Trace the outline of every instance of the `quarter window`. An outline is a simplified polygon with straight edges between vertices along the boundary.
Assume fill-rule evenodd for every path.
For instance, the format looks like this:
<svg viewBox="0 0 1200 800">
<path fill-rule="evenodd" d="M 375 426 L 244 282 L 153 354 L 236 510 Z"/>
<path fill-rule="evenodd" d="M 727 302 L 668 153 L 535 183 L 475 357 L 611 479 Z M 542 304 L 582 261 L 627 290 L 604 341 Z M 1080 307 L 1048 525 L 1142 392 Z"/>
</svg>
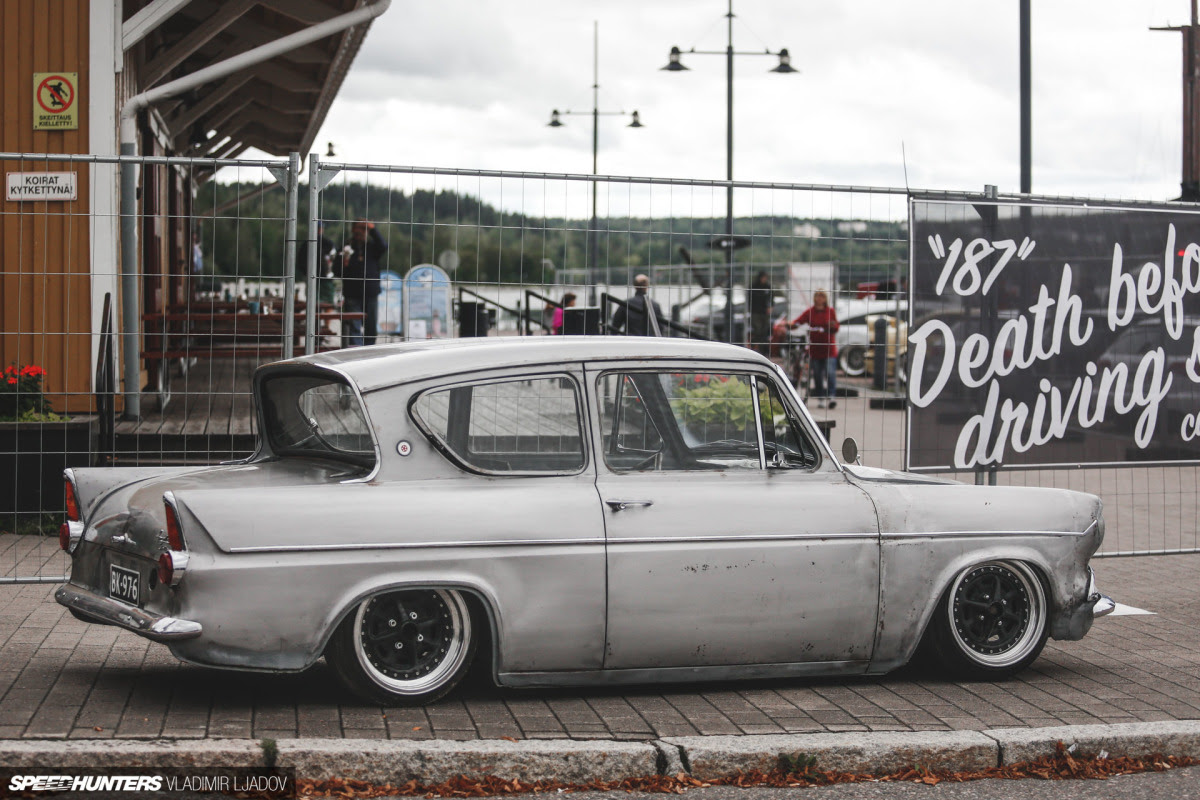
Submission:
<svg viewBox="0 0 1200 800">
<path fill-rule="evenodd" d="M 516 380 L 487 382 L 425 392 L 418 397 L 413 406 L 414 417 L 435 445 L 466 467 L 489 473 L 574 473 L 585 465 L 579 397 L 575 381 L 565 375 Z"/>
</svg>

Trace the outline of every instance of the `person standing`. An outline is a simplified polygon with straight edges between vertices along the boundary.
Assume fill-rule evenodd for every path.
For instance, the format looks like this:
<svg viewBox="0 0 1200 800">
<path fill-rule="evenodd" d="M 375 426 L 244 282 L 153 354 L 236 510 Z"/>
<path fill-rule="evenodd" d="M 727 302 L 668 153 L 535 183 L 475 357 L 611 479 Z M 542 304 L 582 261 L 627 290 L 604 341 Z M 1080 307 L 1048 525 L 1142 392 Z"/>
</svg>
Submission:
<svg viewBox="0 0 1200 800">
<path fill-rule="evenodd" d="M 836 374 L 838 362 L 837 357 L 836 334 L 840 326 L 834 309 L 829 305 L 827 292 L 818 289 L 813 295 L 813 304 L 790 323 L 793 328 L 807 323 L 809 327 L 808 344 L 810 367 L 813 377 L 813 395 L 818 398 L 818 408 L 836 408 Z"/>
<path fill-rule="evenodd" d="M 619 334 L 645 336 L 661 335 L 661 331 L 665 327 L 667 319 L 657 302 L 647 296 L 650 283 L 648 276 L 639 273 L 634 280 L 635 293 L 628 300 L 626 305 L 621 307 L 614 313 L 610 327 Z"/>
<path fill-rule="evenodd" d="M 372 345 L 376 343 L 378 319 L 378 299 L 380 292 L 380 262 L 387 249 L 388 245 L 373 223 L 361 219 L 353 223 L 351 242 L 345 246 L 340 263 L 340 277 L 343 282 L 344 310 L 353 313 L 363 312 L 364 320 L 348 320 L 344 324 L 346 346 Z"/>
<path fill-rule="evenodd" d="M 750 348 L 764 355 L 769 355 L 770 349 L 771 323 L 771 317 L 773 309 L 773 292 L 767 271 L 761 271 L 756 275 L 749 293 L 750 335 Z"/>
<path fill-rule="evenodd" d="M 565 309 L 569 308 L 574 306 L 577 298 L 576 294 L 569 292 L 564 294 L 560 305 L 554 308 L 550 329 L 551 335 L 562 335 L 564 325 Z"/>
</svg>

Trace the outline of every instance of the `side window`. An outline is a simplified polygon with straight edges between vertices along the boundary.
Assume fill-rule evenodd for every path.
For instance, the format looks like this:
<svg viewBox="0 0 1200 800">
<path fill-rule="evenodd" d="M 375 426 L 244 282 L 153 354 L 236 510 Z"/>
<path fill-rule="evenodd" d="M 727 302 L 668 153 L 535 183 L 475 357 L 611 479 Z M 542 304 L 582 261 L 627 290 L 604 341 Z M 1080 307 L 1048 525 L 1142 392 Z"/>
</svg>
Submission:
<svg viewBox="0 0 1200 800">
<path fill-rule="evenodd" d="M 660 469 L 664 452 L 664 441 L 656 425 L 647 412 L 647 407 L 632 375 L 607 374 L 600 378 L 599 387 L 602 406 L 602 433 L 606 463 L 613 469 L 624 470 L 642 469 L 654 467 Z"/>
<path fill-rule="evenodd" d="M 761 469 L 761 462 L 750 377 L 744 375 L 677 371 L 662 372 L 610 373 L 601 377 L 598 382 L 605 463 L 613 470 L 698 470 Z"/>
<path fill-rule="evenodd" d="M 808 469 L 817 466 L 820 460 L 818 450 L 805 433 L 802 427 L 792 416 L 782 401 L 774 382 L 759 377 L 757 381 L 763 430 L 764 447 L 768 465 L 775 467 Z"/>
<path fill-rule="evenodd" d="M 575 381 L 565 375 L 516 380 L 489 382 L 430 391 L 421 394 L 413 404 L 413 413 L 418 424 L 434 443 L 468 468 L 491 473 L 539 473 L 560 474 L 577 472 L 585 465 L 579 397 Z"/>
</svg>

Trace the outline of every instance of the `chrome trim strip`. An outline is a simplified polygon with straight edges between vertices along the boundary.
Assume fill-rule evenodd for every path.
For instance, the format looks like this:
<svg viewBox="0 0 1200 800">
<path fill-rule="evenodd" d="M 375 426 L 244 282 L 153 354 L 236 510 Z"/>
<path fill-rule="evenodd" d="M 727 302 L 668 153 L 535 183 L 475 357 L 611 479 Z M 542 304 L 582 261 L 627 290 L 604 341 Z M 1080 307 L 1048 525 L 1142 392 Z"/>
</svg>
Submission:
<svg viewBox="0 0 1200 800">
<path fill-rule="evenodd" d="M 870 532 L 758 533 L 754 534 L 674 537 L 642 537 L 555 539 L 512 539 L 340 544 L 310 545 L 249 546 L 229 548 L 228 553 L 289 552 L 355 550 L 392 550 L 494 547 L 576 546 L 639 544 L 680 544 L 734 542 L 845 539 L 897 539 L 962 536 L 1083 536 L 1096 525 L 1094 521 L 1085 532 L 1057 531 L 943 531 L 874 533 Z"/>
<path fill-rule="evenodd" d="M 943 538 L 963 536 L 1031 537 L 1079 537 L 1085 534 L 1077 531 L 1036 531 L 1022 530 L 1000 531 L 982 531 L 960 530 L 956 531 L 897 532 L 883 533 L 882 538 L 890 540 L 901 539 L 926 538 Z"/>
<path fill-rule="evenodd" d="M 467 547 L 500 547 L 554 545 L 558 546 L 569 545 L 603 545 L 607 541 L 603 538 L 582 538 L 578 539 L 526 539 L 455 541 L 414 542 L 394 543 L 357 543 L 318 545 L 290 545 L 235 547 L 228 549 L 228 553 L 297 552 L 312 551 L 436 549 Z"/>
</svg>

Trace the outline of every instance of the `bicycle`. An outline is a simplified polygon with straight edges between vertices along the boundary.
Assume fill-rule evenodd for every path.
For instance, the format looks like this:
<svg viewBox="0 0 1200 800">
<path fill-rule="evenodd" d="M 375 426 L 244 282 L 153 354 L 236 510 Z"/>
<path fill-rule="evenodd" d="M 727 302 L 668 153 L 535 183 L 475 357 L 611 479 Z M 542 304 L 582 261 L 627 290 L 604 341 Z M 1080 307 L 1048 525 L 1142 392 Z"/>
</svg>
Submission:
<svg viewBox="0 0 1200 800">
<path fill-rule="evenodd" d="M 807 336 L 803 333 L 794 333 L 789 329 L 784 332 L 783 340 L 778 346 L 783 368 L 790 381 L 800 394 L 801 399 L 807 401 L 809 390 L 810 367 L 807 343 Z"/>
</svg>

